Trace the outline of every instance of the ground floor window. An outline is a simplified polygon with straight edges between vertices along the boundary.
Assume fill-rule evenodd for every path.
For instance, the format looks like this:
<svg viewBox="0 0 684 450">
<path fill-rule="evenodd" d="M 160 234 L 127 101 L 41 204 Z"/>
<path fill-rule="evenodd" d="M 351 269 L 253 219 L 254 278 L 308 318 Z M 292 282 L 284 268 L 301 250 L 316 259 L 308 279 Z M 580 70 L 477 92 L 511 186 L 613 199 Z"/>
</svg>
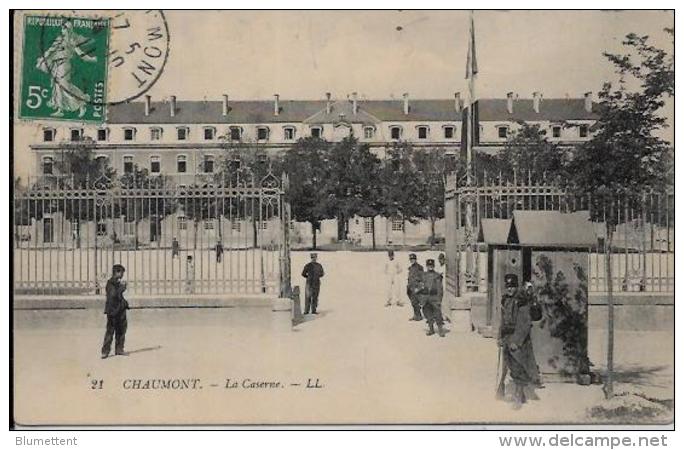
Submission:
<svg viewBox="0 0 684 450">
<path fill-rule="evenodd" d="M 373 228 L 373 218 L 371 217 L 368 217 L 364 218 L 364 233 L 367 234 L 372 234 Z"/>
<path fill-rule="evenodd" d="M 404 229 L 404 223 L 402 219 L 400 218 L 394 218 L 391 223 L 391 227 L 392 231 L 403 231 Z"/>
</svg>

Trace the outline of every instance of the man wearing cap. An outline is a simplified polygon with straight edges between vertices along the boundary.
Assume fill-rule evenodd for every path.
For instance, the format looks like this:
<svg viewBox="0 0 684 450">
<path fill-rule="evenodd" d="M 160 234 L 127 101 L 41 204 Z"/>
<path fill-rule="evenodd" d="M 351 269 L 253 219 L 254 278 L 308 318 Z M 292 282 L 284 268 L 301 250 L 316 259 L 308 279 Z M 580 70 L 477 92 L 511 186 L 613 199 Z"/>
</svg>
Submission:
<svg viewBox="0 0 684 450">
<path fill-rule="evenodd" d="M 104 312 L 107 316 L 107 322 L 103 345 L 101 351 L 102 359 L 109 357 L 112 341 L 115 336 L 115 355 L 126 355 L 124 350 L 125 336 L 127 328 L 126 310 L 130 307 L 122 295 L 126 289 L 126 282 L 121 280 L 126 269 L 120 264 L 115 264 L 112 269 L 112 277 L 107 281 L 106 288 L 106 300 Z"/>
<path fill-rule="evenodd" d="M 401 275 L 403 268 L 401 263 L 395 259 L 394 250 L 389 249 L 388 252 L 388 260 L 386 261 L 384 270 L 386 278 L 386 298 L 387 300 L 385 306 L 390 307 L 393 301 L 395 302 L 397 306 L 403 306 L 403 303 L 400 298 L 399 293 L 399 287 Z"/>
<path fill-rule="evenodd" d="M 303 270 L 302 275 L 306 279 L 305 296 L 305 309 L 304 314 L 317 314 L 318 298 L 320 290 L 320 280 L 324 275 L 324 271 L 322 265 L 317 262 L 317 253 L 311 253 L 310 256 L 311 261 L 305 265 Z"/>
<path fill-rule="evenodd" d="M 427 337 L 435 334 L 434 325 L 436 322 L 438 329 L 438 333 L 440 337 L 445 337 L 445 332 L 443 325 L 443 320 L 441 312 L 441 305 L 443 296 L 442 275 L 435 271 L 435 263 L 434 259 L 427 259 L 426 264 L 427 271 L 423 275 L 423 286 L 421 302 L 423 306 L 423 314 L 428 324 Z"/>
<path fill-rule="evenodd" d="M 502 297 L 501 314 L 498 342 L 503 351 L 504 361 L 513 382 L 513 392 L 511 398 L 514 408 L 519 409 L 527 400 L 537 400 L 538 398 L 534 390 L 534 386 L 538 377 L 538 370 L 535 362 L 531 338 L 531 331 L 532 323 L 530 315 L 530 306 L 529 297 L 518 290 L 518 277 L 514 274 L 506 274 L 504 278 L 505 284 L 505 292 Z"/>
<path fill-rule="evenodd" d="M 422 290 L 422 279 L 424 272 L 423 268 L 417 261 L 417 256 L 412 252 L 409 256 L 410 265 L 408 270 L 407 293 L 414 311 L 414 315 L 408 320 L 413 321 L 419 321 L 423 319 L 421 312 L 420 298 L 420 294 Z"/>
<path fill-rule="evenodd" d="M 445 292 L 446 290 L 446 279 L 447 275 L 446 268 L 446 257 L 444 253 L 440 253 L 438 257 L 438 261 L 439 267 L 434 270 L 442 276 L 442 291 Z M 451 313 L 451 309 L 449 304 L 442 298 L 441 311 L 443 320 L 446 322 L 451 323 L 451 318 L 450 320 Z"/>
</svg>

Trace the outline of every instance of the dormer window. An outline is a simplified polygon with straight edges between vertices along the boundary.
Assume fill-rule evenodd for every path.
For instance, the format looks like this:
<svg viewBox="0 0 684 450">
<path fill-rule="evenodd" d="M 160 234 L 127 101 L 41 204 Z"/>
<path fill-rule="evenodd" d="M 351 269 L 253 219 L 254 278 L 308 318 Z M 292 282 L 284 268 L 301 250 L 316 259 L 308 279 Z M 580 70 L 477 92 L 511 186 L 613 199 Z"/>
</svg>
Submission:
<svg viewBox="0 0 684 450">
<path fill-rule="evenodd" d="M 444 138 L 447 139 L 453 139 L 455 135 L 455 127 L 453 126 L 445 126 L 443 127 L 444 133 Z"/>
<path fill-rule="evenodd" d="M 314 126 L 316 127 L 311 127 L 311 137 L 316 138 L 321 138 L 322 136 L 322 127 L 318 126 Z"/>
<path fill-rule="evenodd" d="M 506 126 L 499 126 L 498 128 L 497 126 L 498 133 L 498 137 L 502 139 L 506 139 L 508 136 L 508 127 Z"/>
<path fill-rule="evenodd" d="M 177 130 L 177 140 L 187 140 L 189 135 L 189 129 L 186 127 L 178 127 Z"/>
<path fill-rule="evenodd" d="M 46 128 L 44 129 L 43 130 L 43 141 L 46 142 L 53 142 L 55 139 L 56 133 L 55 129 L 51 128 Z"/>
<path fill-rule="evenodd" d="M 552 129 L 552 137 L 555 138 L 560 138 L 561 136 L 561 126 L 553 126 Z"/>
<path fill-rule="evenodd" d="M 289 141 L 294 140 L 296 135 L 296 131 L 294 127 L 290 126 L 288 126 L 283 128 L 284 135 L 284 139 Z"/>
<path fill-rule="evenodd" d="M 124 140 L 127 141 L 131 141 L 135 140 L 135 128 L 132 128 L 128 127 L 130 128 L 125 128 L 123 129 L 124 135 Z"/>
<path fill-rule="evenodd" d="M 107 141 L 109 137 L 109 129 L 107 128 L 101 128 L 97 130 L 97 140 L 100 141 Z"/>
<path fill-rule="evenodd" d="M 257 140 L 268 140 L 269 138 L 269 128 L 264 126 L 260 126 L 262 127 L 257 127 Z"/>
<path fill-rule="evenodd" d="M 78 142 L 76 141 L 81 141 L 83 136 L 83 130 L 79 128 L 72 128 L 70 131 L 70 135 L 71 141 Z"/>
<path fill-rule="evenodd" d="M 418 139 L 427 139 L 429 130 L 430 129 L 426 126 L 419 126 L 417 127 L 418 135 Z"/>
<path fill-rule="evenodd" d="M 45 156 L 42 160 L 42 171 L 44 175 L 52 175 L 53 173 L 53 169 L 54 163 L 53 158 L 49 156 Z"/>
<path fill-rule="evenodd" d="M 162 139 L 163 132 L 161 128 L 157 127 L 154 127 L 150 129 L 150 139 L 153 141 L 157 141 Z"/>
<path fill-rule="evenodd" d="M 402 128 L 399 126 L 394 126 L 390 128 L 390 133 L 391 139 L 396 140 L 402 139 L 401 138 L 402 132 Z"/>
<path fill-rule="evenodd" d="M 364 139 L 373 139 L 375 135 L 375 128 L 370 126 L 366 126 L 365 128 L 364 126 Z"/>
<path fill-rule="evenodd" d="M 242 131 L 241 127 L 235 126 L 233 126 L 229 128 L 230 138 L 231 141 L 240 141 L 242 137 Z"/>
<path fill-rule="evenodd" d="M 215 138 L 216 130 L 214 127 L 206 127 L 203 129 L 204 139 L 205 140 L 212 140 Z"/>
<path fill-rule="evenodd" d="M 585 124 L 581 124 L 579 128 L 579 136 L 580 138 L 584 138 L 588 137 L 588 125 Z"/>
</svg>

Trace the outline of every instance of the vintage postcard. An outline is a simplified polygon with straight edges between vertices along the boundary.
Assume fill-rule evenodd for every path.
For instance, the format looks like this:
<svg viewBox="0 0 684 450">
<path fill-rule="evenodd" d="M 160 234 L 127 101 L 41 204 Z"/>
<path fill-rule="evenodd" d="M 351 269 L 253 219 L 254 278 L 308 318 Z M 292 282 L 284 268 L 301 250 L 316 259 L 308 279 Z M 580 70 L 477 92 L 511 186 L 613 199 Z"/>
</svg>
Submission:
<svg viewBox="0 0 684 450">
<path fill-rule="evenodd" d="M 17 428 L 69 426 L 357 426 L 404 427 L 585 426 L 674 427 L 674 11 L 483 11 L 438 10 L 364 11 L 22 10 L 12 12 L 13 132 L 12 256 L 13 420 Z"/>
</svg>

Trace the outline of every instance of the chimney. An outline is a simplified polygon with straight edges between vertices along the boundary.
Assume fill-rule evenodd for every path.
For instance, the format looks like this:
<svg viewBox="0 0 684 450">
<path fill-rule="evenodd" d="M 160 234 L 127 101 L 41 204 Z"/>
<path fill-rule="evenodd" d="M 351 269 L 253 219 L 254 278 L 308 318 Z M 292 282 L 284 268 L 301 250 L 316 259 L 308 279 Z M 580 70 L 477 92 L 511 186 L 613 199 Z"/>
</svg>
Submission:
<svg viewBox="0 0 684 450">
<path fill-rule="evenodd" d="M 222 110 L 222 114 L 223 116 L 227 116 L 228 114 L 228 100 L 229 98 L 227 94 L 223 94 Z"/>
<path fill-rule="evenodd" d="M 405 115 L 408 115 L 409 113 L 409 95 L 408 93 L 404 93 L 403 96 L 403 110 Z"/>
<path fill-rule="evenodd" d="M 584 93 L 584 106 L 586 111 L 588 112 L 592 112 L 593 102 L 593 96 L 591 91 Z"/>
<path fill-rule="evenodd" d="M 145 116 L 149 116 L 150 115 L 151 107 L 151 96 L 149 95 L 145 95 L 145 111 L 144 109 Z"/>
<path fill-rule="evenodd" d="M 175 117 L 176 109 L 176 97 L 177 96 L 174 95 L 170 96 L 170 115 L 171 117 Z"/>
<path fill-rule="evenodd" d="M 274 94 L 274 100 L 275 98 L 274 105 L 274 115 L 277 116 L 279 115 L 280 106 L 279 105 L 279 94 Z"/>
<path fill-rule="evenodd" d="M 328 92 L 324 95 L 326 95 L 326 114 L 331 114 L 332 109 L 331 94 L 332 93 Z"/>
<path fill-rule="evenodd" d="M 509 114 L 513 114 L 514 108 L 514 92 L 508 92 L 507 95 L 507 110 Z"/>
<path fill-rule="evenodd" d="M 455 111 L 460 113 L 461 111 L 461 105 L 460 92 L 456 92 L 454 95 L 455 101 L 454 100 Z"/>
<path fill-rule="evenodd" d="M 536 114 L 540 112 L 540 106 L 542 95 L 540 92 L 536 91 L 534 92 L 533 93 L 533 108 Z"/>
<path fill-rule="evenodd" d="M 352 112 L 355 116 L 358 112 L 358 96 L 357 92 L 353 92 L 352 95 Z"/>
</svg>

